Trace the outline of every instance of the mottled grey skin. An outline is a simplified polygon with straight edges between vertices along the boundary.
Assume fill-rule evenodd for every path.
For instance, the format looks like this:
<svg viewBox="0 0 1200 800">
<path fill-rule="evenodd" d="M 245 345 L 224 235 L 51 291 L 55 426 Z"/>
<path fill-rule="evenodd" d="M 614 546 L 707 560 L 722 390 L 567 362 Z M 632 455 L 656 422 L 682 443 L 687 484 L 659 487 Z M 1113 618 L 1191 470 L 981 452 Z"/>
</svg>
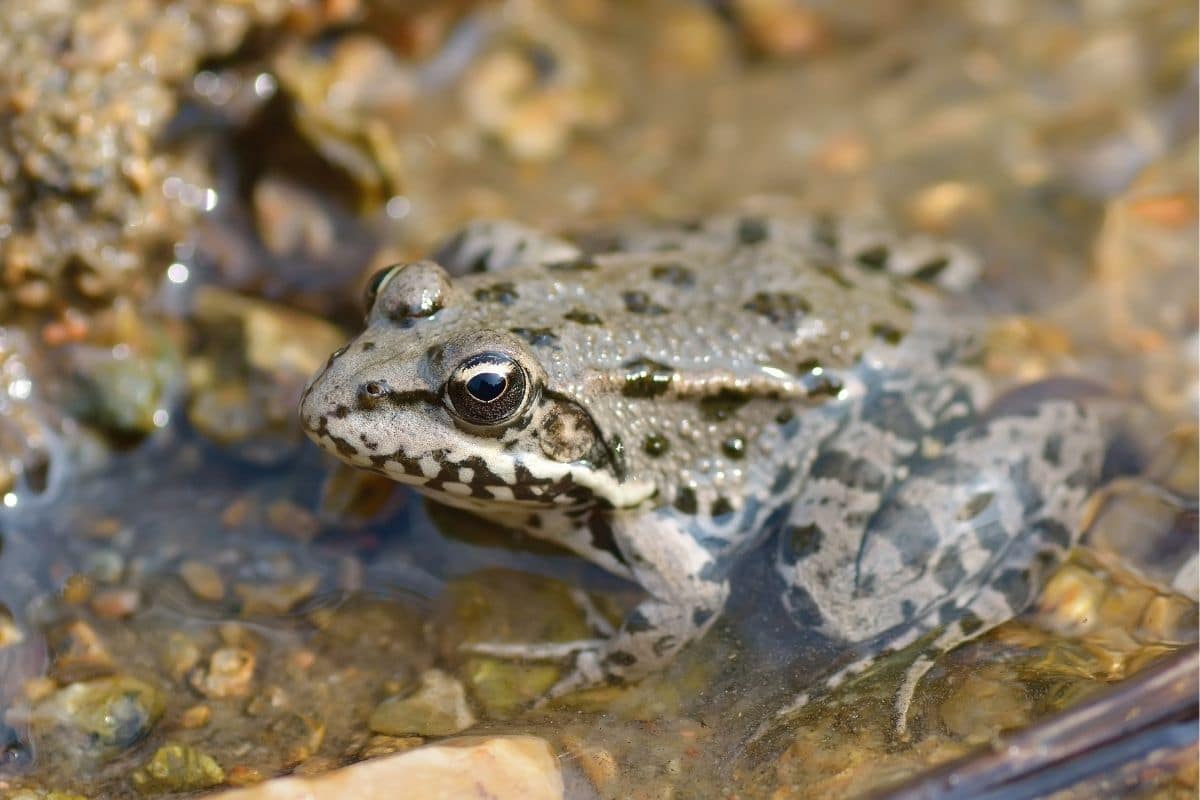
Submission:
<svg viewBox="0 0 1200 800">
<path fill-rule="evenodd" d="M 899 700 L 901 726 L 915 685 L 935 654 L 1012 616 L 1030 601 L 1040 571 L 1071 544 L 1077 508 L 1099 473 L 1103 438 L 1096 418 L 1075 401 L 1037 395 L 987 416 L 990 386 L 969 362 L 978 355 L 974 318 L 950 313 L 941 290 L 969 284 L 976 267 L 964 252 L 927 240 L 898 241 L 867 227 L 828 219 L 726 216 L 691 225 L 650 227 L 613 236 L 589 252 L 509 223 L 478 224 L 453 239 L 435 256 L 457 279 L 432 260 L 398 267 L 380 277 L 364 332 L 333 356 L 305 393 L 300 417 L 313 440 L 348 463 L 408 483 L 435 499 L 556 542 L 644 587 L 650 596 L 609 637 L 564 645 L 481 646 L 480 651 L 530 658 L 573 657 L 574 669 L 550 694 L 613 680 L 638 678 L 661 665 L 713 624 L 729 595 L 728 573 L 739 555 L 775 536 L 788 609 L 802 622 L 847 641 L 898 647 L 941 628 L 933 649 L 914 666 Z M 480 370 L 505 376 L 506 395 L 479 406 L 463 389 Z M 473 415 L 512 407 L 501 421 L 483 424 Z M 833 686 L 868 663 L 864 660 L 829 679 Z"/>
</svg>

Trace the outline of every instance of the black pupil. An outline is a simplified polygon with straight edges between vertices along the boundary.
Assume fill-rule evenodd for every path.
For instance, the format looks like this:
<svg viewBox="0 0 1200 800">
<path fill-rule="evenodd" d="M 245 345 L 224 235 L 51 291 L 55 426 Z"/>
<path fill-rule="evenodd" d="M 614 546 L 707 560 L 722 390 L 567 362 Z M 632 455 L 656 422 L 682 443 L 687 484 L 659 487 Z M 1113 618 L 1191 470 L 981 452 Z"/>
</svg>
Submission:
<svg viewBox="0 0 1200 800">
<path fill-rule="evenodd" d="M 507 378 L 503 374 L 491 372 L 484 372 L 477 374 L 468 380 L 466 387 L 471 396 L 480 402 L 492 402 L 503 394 L 507 386 Z"/>
</svg>

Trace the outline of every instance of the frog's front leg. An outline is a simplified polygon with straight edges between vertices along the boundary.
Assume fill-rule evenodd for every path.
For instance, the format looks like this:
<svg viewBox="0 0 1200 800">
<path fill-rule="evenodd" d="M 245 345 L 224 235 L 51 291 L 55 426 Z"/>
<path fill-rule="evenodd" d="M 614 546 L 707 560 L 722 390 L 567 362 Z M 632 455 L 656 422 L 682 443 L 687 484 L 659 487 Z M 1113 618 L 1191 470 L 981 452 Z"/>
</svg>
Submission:
<svg viewBox="0 0 1200 800">
<path fill-rule="evenodd" d="M 612 540 L 622 560 L 628 564 L 633 579 L 651 595 L 626 615 L 618 630 L 607 638 L 561 643 L 535 644 L 476 644 L 469 647 L 470 652 L 531 660 L 559 659 L 573 655 L 573 667 L 546 695 L 555 697 L 592 686 L 635 681 L 668 664 L 683 647 L 701 637 L 718 617 L 730 592 L 727 580 L 718 573 L 716 559 L 693 538 L 677 516 L 649 513 L 612 522 Z"/>
</svg>

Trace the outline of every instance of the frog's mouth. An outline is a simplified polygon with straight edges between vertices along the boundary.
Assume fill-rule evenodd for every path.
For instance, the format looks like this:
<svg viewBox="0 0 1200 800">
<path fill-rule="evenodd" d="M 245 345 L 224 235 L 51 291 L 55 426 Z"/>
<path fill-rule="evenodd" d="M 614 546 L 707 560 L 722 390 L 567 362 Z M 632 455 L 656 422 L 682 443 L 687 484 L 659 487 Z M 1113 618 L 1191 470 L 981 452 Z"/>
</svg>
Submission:
<svg viewBox="0 0 1200 800">
<path fill-rule="evenodd" d="M 299 411 L 304 432 L 321 448 L 350 465 L 380 474 L 450 504 L 477 511 L 484 507 L 490 512 L 502 507 L 529 508 L 637 507 L 655 494 L 652 482 L 623 479 L 586 461 L 558 462 L 532 450 L 524 451 L 503 439 L 471 436 L 454 429 L 437 397 L 419 392 L 407 393 L 403 402 L 365 411 L 338 402 L 336 387 L 329 389 L 319 376 L 306 391 Z"/>
</svg>

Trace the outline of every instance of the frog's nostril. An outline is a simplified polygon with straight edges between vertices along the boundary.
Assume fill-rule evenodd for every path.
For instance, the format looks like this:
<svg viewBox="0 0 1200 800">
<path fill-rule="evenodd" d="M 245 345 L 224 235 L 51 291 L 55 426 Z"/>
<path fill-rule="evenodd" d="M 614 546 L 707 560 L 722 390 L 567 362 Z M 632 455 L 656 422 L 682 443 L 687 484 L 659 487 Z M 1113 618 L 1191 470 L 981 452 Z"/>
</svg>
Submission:
<svg viewBox="0 0 1200 800">
<path fill-rule="evenodd" d="M 388 395 L 388 388 L 387 384 L 381 381 L 370 381 L 361 384 L 358 390 L 358 400 L 361 407 L 367 409 L 373 408 L 384 398 Z"/>
</svg>

